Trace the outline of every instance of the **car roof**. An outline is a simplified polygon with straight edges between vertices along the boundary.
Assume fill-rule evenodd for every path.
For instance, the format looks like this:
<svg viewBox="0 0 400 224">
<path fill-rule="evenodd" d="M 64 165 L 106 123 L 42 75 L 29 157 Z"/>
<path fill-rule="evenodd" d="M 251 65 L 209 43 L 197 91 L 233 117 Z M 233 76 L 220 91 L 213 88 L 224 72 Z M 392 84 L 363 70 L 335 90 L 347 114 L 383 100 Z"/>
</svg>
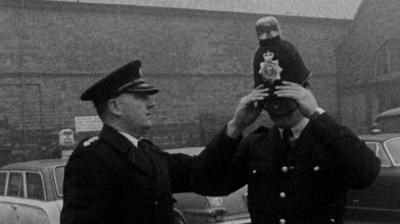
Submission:
<svg viewBox="0 0 400 224">
<path fill-rule="evenodd" d="M 400 116 L 400 107 L 396 107 L 398 108 L 394 108 L 384 111 L 378 115 L 375 119 L 375 121 L 377 121 L 384 118 L 389 117 L 395 117 Z"/>
<path fill-rule="evenodd" d="M 66 165 L 67 159 L 46 159 L 44 160 L 37 160 L 22 162 L 14 163 L 6 165 L 0 168 L 0 170 L 23 170 L 38 171 L 44 168 L 45 167 L 54 167 L 62 165 Z"/>
<path fill-rule="evenodd" d="M 400 138 L 400 133 L 383 133 L 379 134 L 374 134 L 360 135 L 359 138 L 365 141 L 385 141 L 389 139 L 396 138 Z"/>
</svg>

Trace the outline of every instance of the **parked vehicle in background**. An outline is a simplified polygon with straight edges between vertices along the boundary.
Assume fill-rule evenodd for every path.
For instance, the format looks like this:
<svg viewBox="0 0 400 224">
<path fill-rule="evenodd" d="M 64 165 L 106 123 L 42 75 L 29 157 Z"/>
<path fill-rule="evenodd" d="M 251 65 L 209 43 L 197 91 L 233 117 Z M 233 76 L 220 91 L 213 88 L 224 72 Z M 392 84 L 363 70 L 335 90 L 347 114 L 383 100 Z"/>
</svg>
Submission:
<svg viewBox="0 0 400 224">
<path fill-rule="evenodd" d="M 205 224 L 209 223 L 224 224 L 243 224 L 251 223 L 249 214 L 247 208 L 247 186 L 244 187 L 233 193 L 228 196 L 222 197 L 212 197 L 204 196 L 193 193 L 182 193 L 174 194 L 174 198 L 176 199 L 175 207 L 182 212 L 184 218 L 188 224 Z M 197 155 L 202 151 L 204 147 L 191 147 L 189 148 L 183 148 L 167 150 L 170 153 L 182 153 L 190 155 Z"/>
<path fill-rule="evenodd" d="M 34 161 L 10 164 L 0 168 L 0 224 L 58 224 L 60 212 L 62 207 L 62 186 L 64 174 L 64 168 L 67 160 L 53 159 L 55 160 L 38 160 Z"/>
<path fill-rule="evenodd" d="M 374 123 L 377 127 L 381 133 L 400 133 L 400 107 L 398 107 L 388 110 L 387 110 L 381 113 L 374 119 Z"/>
<path fill-rule="evenodd" d="M 386 133 L 388 134 L 364 135 L 359 136 L 367 145 L 381 160 L 381 170 L 379 175 L 375 182 L 368 188 L 364 190 L 352 190 L 349 192 L 347 204 L 347 218 L 354 220 L 374 221 L 379 222 L 384 221 L 398 223 L 400 222 L 400 133 Z"/>
<path fill-rule="evenodd" d="M 39 160 L 10 164 L 0 168 L 0 224 L 60 224 L 60 215 L 63 203 L 62 199 L 64 171 L 67 159 L 50 159 L 48 160 Z M 184 224 L 185 222 L 181 212 L 174 210 L 175 224 Z"/>
<path fill-rule="evenodd" d="M 65 153 L 63 159 L 57 159 L 39 160 L 24 162 L 10 164 L 0 168 L 0 224 L 58 224 L 63 202 L 62 200 L 64 169 L 70 153 Z M 226 197 L 207 197 L 192 193 L 184 193 L 174 194 L 175 199 L 177 200 L 174 212 L 176 224 L 193 224 L 202 223 L 237 224 L 250 223 L 250 220 L 246 205 L 246 198 L 247 186 Z M 185 148 L 170 150 L 167 152 L 174 153 L 184 153 L 192 155 L 200 153 L 203 147 L 199 148 Z"/>
</svg>

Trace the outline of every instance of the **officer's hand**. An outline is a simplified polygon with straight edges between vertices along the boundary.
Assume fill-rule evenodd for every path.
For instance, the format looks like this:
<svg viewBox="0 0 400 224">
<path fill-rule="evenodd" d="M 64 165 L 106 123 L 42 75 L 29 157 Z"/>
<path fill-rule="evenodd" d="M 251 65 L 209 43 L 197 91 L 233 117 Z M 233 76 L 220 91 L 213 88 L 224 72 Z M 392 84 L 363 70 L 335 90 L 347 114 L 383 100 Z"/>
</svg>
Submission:
<svg viewBox="0 0 400 224">
<path fill-rule="evenodd" d="M 305 88 L 300 85 L 296 83 L 285 81 L 283 81 L 281 86 L 277 86 L 276 89 L 275 94 L 279 97 L 284 97 L 291 98 L 295 100 L 296 100 L 299 105 L 299 109 L 302 114 L 306 117 L 311 117 L 312 114 L 317 110 L 318 106 L 318 104 L 314 96 L 310 90 Z"/>
<path fill-rule="evenodd" d="M 245 128 L 256 120 L 260 114 L 262 109 L 261 101 L 263 101 L 265 97 L 269 96 L 268 92 L 268 88 L 263 88 L 263 86 L 259 85 L 249 94 L 243 97 L 240 101 L 236 109 L 232 120 L 228 122 L 227 127 L 227 135 L 233 138 L 239 137 L 242 132 Z"/>
</svg>

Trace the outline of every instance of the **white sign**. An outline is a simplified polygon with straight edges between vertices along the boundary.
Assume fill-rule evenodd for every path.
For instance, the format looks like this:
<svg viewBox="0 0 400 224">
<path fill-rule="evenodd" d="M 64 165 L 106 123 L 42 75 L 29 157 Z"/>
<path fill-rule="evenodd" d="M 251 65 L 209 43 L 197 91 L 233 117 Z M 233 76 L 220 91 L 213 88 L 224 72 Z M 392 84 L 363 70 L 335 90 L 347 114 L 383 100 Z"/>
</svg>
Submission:
<svg viewBox="0 0 400 224">
<path fill-rule="evenodd" d="M 102 129 L 103 125 L 102 121 L 100 120 L 99 116 L 77 116 L 79 117 L 75 117 L 75 128 L 76 132 L 86 132 L 99 131 Z"/>
</svg>

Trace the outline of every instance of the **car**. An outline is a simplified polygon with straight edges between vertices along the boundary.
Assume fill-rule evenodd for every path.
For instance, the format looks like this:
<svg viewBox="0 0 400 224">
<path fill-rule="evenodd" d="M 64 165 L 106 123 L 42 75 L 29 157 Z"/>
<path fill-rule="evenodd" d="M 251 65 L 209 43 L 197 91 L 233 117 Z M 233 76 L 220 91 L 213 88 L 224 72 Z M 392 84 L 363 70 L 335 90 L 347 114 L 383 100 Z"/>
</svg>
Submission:
<svg viewBox="0 0 400 224">
<path fill-rule="evenodd" d="M 368 188 L 363 190 L 352 190 L 348 193 L 346 216 L 348 219 L 355 220 L 381 221 L 398 223 L 400 219 L 400 133 L 384 133 L 380 134 L 359 135 L 359 136 L 381 161 L 381 170 L 375 182 Z"/>
<path fill-rule="evenodd" d="M 382 112 L 375 117 L 374 122 L 374 126 L 382 133 L 391 133 L 396 132 L 396 133 L 400 132 L 400 107 L 396 107 L 398 108 L 393 108 Z"/>
<path fill-rule="evenodd" d="M 10 164 L 0 168 L 0 224 L 58 224 L 61 210 L 63 203 L 62 199 L 64 171 L 70 152 L 65 153 L 63 159 L 57 159 L 37 160 Z M 199 195 L 192 193 L 185 193 L 173 194 L 176 201 L 174 210 L 175 224 L 215 223 L 224 224 L 237 224 L 250 223 L 250 220 L 245 203 L 247 188 L 245 187 L 240 190 L 227 197 L 208 197 Z M 194 148 L 184 148 L 169 150 L 167 151 L 171 153 L 185 153 L 191 155 L 197 154 L 201 151 L 201 147 Z"/>
<path fill-rule="evenodd" d="M 67 157 L 63 159 L 57 159 L 37 160 L 10 164 L 0 168 L 0 224 L 60 224 L 60 215 L 63 203 L 62 196 L 63 189 L 64 169 L 68 160 Z M 176 209 L 174 209 L 175 224 L 181 224 L 185 223 L 182 213 Z"/>
<path fill-rule="evenodd" d="M 4 166 L 0 169 L 0 224 L 12 224 L 16 223 L 23 224 L 58 224 L 60 212 L 62 207 L 62 186 L 64 174 L 64 168 L 67 160 L 63 159 L 53 159 L 49 160 L 40 160 L 25 162 L 15 163 Z"/>
<path fill-rule="evenodd" d="M 181 211 L 185 221 L 189 224 L 205 224 L 209 223 L 222 224 L 246 224 L 251 223 L 250 216 L 247 207 L 247 185 L 227 196 L 221 197 L 214 197 L 204 196 L 190 192 L 173 194 L 176 200 L 175 207 L 180 211 Z M 173 153 L 182 153 L 193 156 L 199 154 L 205 147 L 189 147 L 187 148 L 171 149 L 166 152 Z"/>
</svg>

